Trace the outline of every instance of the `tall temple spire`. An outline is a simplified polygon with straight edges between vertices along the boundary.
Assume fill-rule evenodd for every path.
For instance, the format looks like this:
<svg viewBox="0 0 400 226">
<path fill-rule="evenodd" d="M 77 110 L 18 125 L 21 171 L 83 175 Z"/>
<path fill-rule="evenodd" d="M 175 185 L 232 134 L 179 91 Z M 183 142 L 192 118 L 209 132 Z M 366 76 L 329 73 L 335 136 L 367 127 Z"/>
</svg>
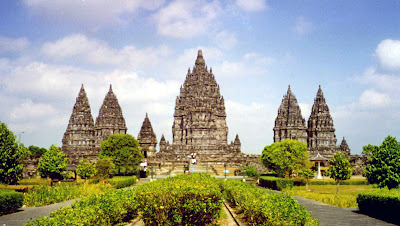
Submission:
<svg viewBox="0 0 400 226">
<path fill-rule="evenodd" d="M 148 117 L 148 116 L 147 112 L 144 120 L 142 124 L 142 126 L 137 138 L 138 138 L 139 143 L 141 151 L 145 158 L 155 155 L 157 142 L 156 134 L 154 132 L 150 121 Z"/>
<path fill-rule="evenodd" d="M 275 120 L 274 133 L 274 142 L 278 142 L 287 139 L 295 139 L 307 143 L 307 134 L 306 129 L 305 120 L 302 116 L 301 111 L 296 98 L 292 93 L 291 89 L 289 84 L 286 95 L 283 96 L 282 102 L 278 110 L 278 114 Z"/>
<path fill-rule="evenodd" d="M 83 83 L 82 85 L 77 98 L 71 114 L 68 126 L 62 140 L 62 150 L 66 155 L 69 158 L 68 163 L 68 169 L 75 169 L 80 159 L 88 157 L 88 154 L 92 153 L 92 149 L 95 145 L 94 138 L 94 121 L 91 112 L 90 104 L 85 91 Z"/>
<path fill-rule="evenodd" d="M 319 86 L 312 108 L 311 114 L 308 121 L 308 126 L 307 130 L 308 136 L 308 140 L 307 142 L 309 150 L 312 154 L 318 151 L 323 155 L 327 155 L 334 154 L 336 147 L 336 143 L 337 141 L 332 117 L 331 116 L 322 91 L 321 86 Z"/>
<path fill-rule="evenodd" d="M 101 142 L 106 139 L 112 134 L 126 134 L 127 129 L 124 117 L 123 118 L 122 110 L 114 93 L 112 89 L 112 85 L 110 83 L 110 87 L 101 107 L 100 108 L 98 117 L 96 119 L 95 130 L 96 142 L 96 146 L 100 146 Z"/>
<path fill-rule="evenodd" d="M 227 142 L 228 128 L 226 124 L 226 117 L 224 101 L 220 94 L 219 87 L 212 73 L 207 71 L 205 66 L 205 62 L 202 51 L 199 49 L 193 71 L 187 75 L 176 102 L 174 117 L 174 123 L 172 128 L 173 138 L 172 147 L 176 150 L 191 150 L 195 151 L 212 150 L 218 150 L 227 149 Z"/>
</svg>

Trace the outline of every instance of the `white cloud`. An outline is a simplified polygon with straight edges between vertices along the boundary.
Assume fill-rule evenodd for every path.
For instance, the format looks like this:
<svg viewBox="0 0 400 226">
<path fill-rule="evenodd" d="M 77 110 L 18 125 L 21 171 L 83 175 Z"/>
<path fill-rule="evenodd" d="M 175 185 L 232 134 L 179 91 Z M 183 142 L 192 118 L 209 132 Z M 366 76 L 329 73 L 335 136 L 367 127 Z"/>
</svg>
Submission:
<svg viewBox="0 0 400 226">
<path fill-rule="evenodd" d="M 164 57 L 169 56 L 172 52 L 168 47 L 163 45 L 156 47 L 152 47 L 141 49 L 139 49 L 134 46 L 126 46 L 120 49 L 111 48 L 106 42 L 96 39 L 91 39 L 84 35 L 80 34 L 73 34 L 53 42 L 48 42 L 43 45 L 41 49 L 42 53 L 46 56 L 54 59 L 73 58 L 77 58 L 87 63 L 94 65 L 112 65 L 127 68 L 145 69 L 160 63 Z"/>
<path fill-rule="evenodd" d="M 400 70 L 400 40 L 395 40 L 387 39 L 380 42 L 375 51 L 375 53 L 378 59 L 381 68 L 385 70 L 394 71 Z"/>
<path fill-rule="evenodd" d="M 246 53 L 240 60 L 236 61 L 230 61 L 226 60 L 221 63 L 223 64 L 215 66 L 215 71 L 219 76 L 228 77 L 240 77 L 249 76 L 266 75 L 268 72 L 268 67 L 275 62 L 273 58 L 265 57 L 255 53 Z"/>
<path fill-rule="evenodd" d="M 30 43 L 27 38 L 23 37 L 15 39 L 2 36 L 0 36 L 0 53 L 7 52 L 18 52 L 23 50 L 27 48 L 30 44 Z"/>
<path fill-rule="evenodd" d="M 218 14 L 222 12 L 218 1 L 208 2 L 204 0 L 197 1 L 175 0 L 155 14 L 153 18 L 156 24 L 158 33 L 164 36 L 179 38 L 189 38 L 204 34 L 212 29 L 213 25 L 217 22 Z"/>
<path fill-rule="evenodd" d="M 80 25 L 87 26 L 91 29 L 97 29 L 103 26 L 107 26 L 123 22 L 134 16 L 139 9 L 143 9 L 152 11 L 157 9 L 164 4 L 164 0 L 137 0 L 133 1 L 129 0 L 84 0 L 80 1 L 76 0 L 72 1 L 68 0 L 59 0 L 55 1 L 51 0 L 23 0 L 23 4 L 30 10 L 36 14 L 46 19 L 46 21 L 57 21 L 71 23 L 75 25 Z"/>
<path fill-rule="evenodd" d="M 301 111 L 301 113 L 303 117 L 307 121 L 311 113 L 311 111 L 312 105 L 307 103 L 298 103 Z"/>
<path fill-rule="evenodd" d="M 52 106 L 48 104 L 40 103 L 33 103 L 32 100 L 28 99 L 22 103 L 12 109 L 9 114 L 10 114 L 10 118 L 13 120 L 25 120 L 39 118 L 48 117 L 52 117 L 57 113 L 56 109 Z"/>
<path fill-rule="evenodd" d="M 225 49 L 232 49 L 237 43 L 238 42 L 234 34 L 225 30 L 220 32 L 214 36 L 214 41 L 220 48 Z"/>
<path fill-rule="evenodd" d="M 362 107 L 369 108 L 376 108 L 385 107 L 389 105 L 390 103 L 390 99 L 388 95 L 374 90 L 365 90 L 361 95 L 359 100 Z"/>
<path fill-rule="evenodd" d="M 304 35 L 310 33 L 313 29 L 313 24 L 309 21 L 305 19 L 306 18 L 299 16 L 296 20 L 296 24 L 294 28 L 294 30 L 297 34 L 302 35 Z"/>
<path fill-rule="evenodd" d="M 261 11 L 267 8 L 266 1 L 267 0 L 236 0 L 236 4 L 241 8 L 246 11 L 251 11 L 249 12 L 256 11 Z"/>
</svg>

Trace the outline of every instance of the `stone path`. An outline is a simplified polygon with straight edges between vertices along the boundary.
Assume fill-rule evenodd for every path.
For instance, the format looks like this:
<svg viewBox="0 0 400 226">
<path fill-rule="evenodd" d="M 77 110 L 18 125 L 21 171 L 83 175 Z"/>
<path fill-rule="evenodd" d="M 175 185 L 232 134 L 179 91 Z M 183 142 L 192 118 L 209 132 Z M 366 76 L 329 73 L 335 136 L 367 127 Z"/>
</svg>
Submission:
<svg viewBox="0 0 400 226">
<path fill-rule="evenodd" d="M 42 217 L 45 216 L 49 216 L 49 213 L 58 209 L 65 206 L 69 205 L 75 201 L 80 200 L 78 199 L 73 199 L 75 200 L 71 200 L 46 206 L 40 207 L 23 207 L 17 212 L 7 215 L 1 216 L 0 219 L 0 226 L 21 226 L 26 224 L 29 220 L 34 219 L 35 219 L 40 216 Z"/>
<path fill-rule="evenodd" d="M 361 225 L 366 226 L 371 225 L 395 225 L 375 218 L 373 218 L 358 212 L 358 208 L 342 208 L 333 206 L 320 202 L 312 200 L 297 196 L 291 196 L 296 200 L 308 210 L 314 218 L 321 222 L 321 226 L 328 225 Z"/>
</svg>

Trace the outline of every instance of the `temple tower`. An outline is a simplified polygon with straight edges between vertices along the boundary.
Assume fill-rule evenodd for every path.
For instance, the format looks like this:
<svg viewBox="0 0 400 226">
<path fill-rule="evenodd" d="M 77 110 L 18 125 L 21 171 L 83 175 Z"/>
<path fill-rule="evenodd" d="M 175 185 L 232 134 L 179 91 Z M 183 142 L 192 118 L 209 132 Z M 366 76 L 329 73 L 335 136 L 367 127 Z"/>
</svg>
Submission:
<svg viewBox="0 0 400 226">
<path fill-rule="evenodd" d="M 196 152 L 222 150 L 228 150 L 227 140 L 228 130 L 226 119 L 224 100 L 220 93 L 220 89 L 211 70 L 213 69 L 208 70 L 200 49 L 192 71 L 188 70 L 183 86 L 181 86 L 180 93 L 176 99 L 176 103 L 174 117 L 174 122 L 172 127 L 173 141 L 171 147 L 176 151 L 192 151 Z"/>
<path fill-rule="evenodd" d="M 298 104 L 296 97 L 293 95 L 289 85 L 287 92 L 287 94 L 283 96 L 282 102 L 278 110 L 278 114 L 275 120 L 275 125 L 273 129 L 274 131 L 274 142 L 279 142 L 285 139 L 293 139 L 298 140 L 302 142 L 307 143 L 307 130 L 304 117 L 302 117 L 301 110 Z"/>
<path fill-rule="evenodd" d="M 89 103 L 83 84 L 82 84 L 81 88 L 72 111 L 67 128 L 62 140 L 62 146 L 61 150 L 65 153 L 68 158 L 68 170 L 75 170 L 78 164 L 81 159 L 86 158 L 91 160 L 95 160 L 98 156 L 98 151 L 94 150 L 95 145 L 94 134 L 95 129 L 94 126 L 94 121 L 91 113 L 91 109 Z"/>
<path fill-rule="evenodd" d="M 151 123 L 148 117 L 148 116 L 147 112 L 140 131 L 137 138 L 138 138 L 140 149 L 144 157 L 147 158 L 148 156 L 152 156 L 155 155 L 156 151 L 157 141 L 156 135 L 153 130 Z M 165 143 L 165 139 L 164 137 L 164 141 Z"/>
<path fill-rule="evenodd" d="M 350 149 L 348 145 L 346 139 L 345 141 L 345 137 L 343 137 L 343 139 L 339 147 L 338 146 L 338 151 L 340 151 L 346 155 L 349 156 L 350 154 Z"/>
<path fill-rule="evenodd" d="M 311 114 L 308 121 L 308 129 L 307 127 L 308 139 L 307 143 L 308 145 L 308 149 L 312 155 L 316 155 L 318 152 L 326 157 L 333 156 L 337 149 L 336 145 L 337 141 L 334 128 L 333 121 L 331 116 L 320 86 L 313 104 Z"/>
<path fill-rule="evenodd" d="M 162 135 L 162 136 L 159 143 L 160 148 L 160 152 L 166 152 L 168 148 L 168 144 L 165 139 L 164 135 Z"/>
<path fill-rule="evenodd" d="M 110 135 L 115 134 L 126 134 L 127 129 L 124 117 L 123 118 L 122 110 L 115 95 L 112 90 L 111 84 L 110 87 L 101 107 L 100 108 L 98 117 L 96 118 L 95 131 L 95 144 L 98 148 L 101 142 L 107 139 Z"/>
</svg>

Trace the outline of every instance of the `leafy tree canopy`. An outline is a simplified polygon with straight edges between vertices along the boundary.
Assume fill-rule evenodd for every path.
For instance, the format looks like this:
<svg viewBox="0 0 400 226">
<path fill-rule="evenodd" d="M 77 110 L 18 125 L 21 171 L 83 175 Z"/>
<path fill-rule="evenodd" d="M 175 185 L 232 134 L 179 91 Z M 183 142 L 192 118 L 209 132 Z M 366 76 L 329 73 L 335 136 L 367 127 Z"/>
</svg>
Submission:
<svg viewBox="0 0 400 226">
<path fill-rule="evenodd" d="M 83 179 L 85 180 L 90 178 L 94 176 L 96 173 L 95 164 L 90 161 L 86 159 L 82 159 L 79 163 L 76 170 L 77 175 L 78 175 Z"/>
<path fill-rule="evenodd" d="M 23 145 L 19 146 L 15 136 L 12 131 L 10 131 L 5 123 L 0 123 L 0 182 L 7 184 L 17 184 L 20 179 L 22 179 L 23 165 L 23 160 L 26 156 L 27 152 Z"/>
<path fill-rule="evenodd" d="M 62 153 L 58 147 L 54 145 L 51 145 L 48 151 L 46 152 L 40 157 L 38 165 L 38 170 L 41 176 L 46 177 L 52 178 L 52 182 L 55 179 L 62 179 L 63 177 L 63 173 L 67 168 L 67 158 L 66 158 L 64 153 Z"/>
<path fill-rule="evenodd" d="M 110 157 L 103 157 L 103 158 L 98 160 L 95 165 L 96 173 L 96 175 L 100 178 L 108 178 L 112 175 L 115 168 L 115 166 Z"/>
<path fill-rule="evenodd" d="M 284 177 L 285 172 L 292 173 L 292 171 L 298 171 L 304 168 L 310 168 L 309 154 L 307 151 L 307 146 L 305 143 L 295 140 L 286 139 L 282 141 L 274 143 L 265 147 L 260 158 L 260 160 L 264 166 L 275 171 L 280 177 Z"/>
<path fill-rule="evenodd" d="M 42 148 L 32 145 L 31 144 L 28 148 L 28 151 L 29 149 L 31 155 L 34 156 L 42 156 L 47 150 L 47 149 L 42 147 Z"/>
<path fill-rule="evenodd" d="M 373 184 L 377 184 L 378 187 L 382 188 L 386 186 L 390 189 L 399 187 L 400 183 L 400 145 L 394 137 L 388 136 L 378 148 L 378 146 L 368 145 L 363 147 L 363 153 L 371 156 L 367 160 L 366 164 L 364 166 L 364 171 L 369 183 Z"/>
<path fill-rule="evenodd" d="M 116 168 L 120 173 L 122 168 L 126 171 L 131 171 L 135 170 L 140 163 L 143 158 L 144 158 L 140 151 L 139 147 L 139 143 L 132 135 L 126 134 L 115 134 L 109 136 L 107 140 L 104 140 L 101 144 L 100 159 L 107 156 L 111 158 Z"/>
<path fill-rule="evenodd" d="M 353 171 L 352 167 L 350 165 L 349 158 L 347 158 L 345 154 L 338 151 L 329 161 L 328 175 L 337 182 L 337 193 L 339 193 L 339 184 L 341 180 L 345 180 L 350 179 L 351 176 Z"/>
</svg>

